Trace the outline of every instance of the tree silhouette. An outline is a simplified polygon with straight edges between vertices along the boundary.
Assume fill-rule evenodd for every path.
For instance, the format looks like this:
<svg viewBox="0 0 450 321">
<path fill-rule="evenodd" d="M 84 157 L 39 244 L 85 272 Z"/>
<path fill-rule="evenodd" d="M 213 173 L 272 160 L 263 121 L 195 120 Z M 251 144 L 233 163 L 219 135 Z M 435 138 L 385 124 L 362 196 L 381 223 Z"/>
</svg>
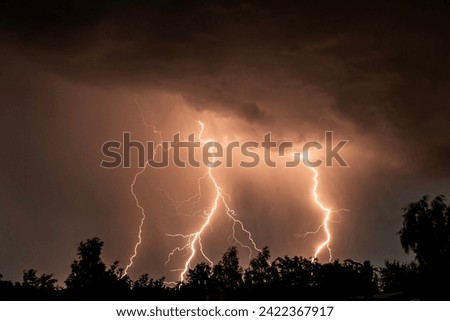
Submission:
<svg viewBox="0 0 450 321">
<path fill-rule="evenodd" d="M 211 294 L 214 290 L 212 284 L 212 269 L 210 265 L 204 262 L 200 262 L 193 269 L 189 269 L 186 278 L 185 284 L 182 288 L 185 294 L 192 297 L 196 299 L 209 299 Z"/>
<path fill-rule="evenodd" d="M 134 282 L 132 287 L 133 293 L 133 298 L 138 299 L 144 299 L 148 300 L 152 299 L 156 299 L 160 300 L 164 298 L 165 296 L 166 289 L 164 285 L 164 278 L 162 278 L 155 280 L 150 277 L 149 274 L 143 274 Z"/>
<path fill-rule="evenodd" d="M 257 257 L 251 260 L 248 267 L 245 271 L 244 277 L 245 279 L 245 283 L 250 286 L 263 286 L 271 281 L 270 268 L 270 252 L 268 247 L 264 247 L 262 251 L 258 253 Z"/>
<path fill-rule="evenodd" d="M 194 267 L 194 269 L 189 269 L 187 276 L 186 283 L 191 287 L 196 289 L 207 290 L 210 288 L 211 283 L 212 271 L 211 266 L 204 262 L 201 262 Z"/>
<path fill-rule="evenodd" d="M 33 269 L 23 271 L 23 278 L 22 287 L 29 289 L 33 289 L 43 291 L 52 291 L 56 289 L 56 284 L 57 280 L 53 278 L 52 274 L 48 275 L 44 274 L 38 277 L 37 275 L 37 271 Z"/>
<path fill-rule="evenodd" d="M 236 247 L 232 246 L 224 253 L 222 258 L 213 268 L 212 281 L 217 290 L 225 292 L 230 292 L 237 289 L 242 285 L 243 281 L 242 277 L 243 275 L 243 270 L 239 264 L 238 252 Z"/>
<path fill-rule="evenodd" d="M 16 287 L 21 288 L 22 297 L 26 299 L 33 299 L 40 298 L 38 299 L 50 298 L 54 297 L 57 288 L 56 286 L 57 280 L 53 278 L 53 274 L 42 274 L 41 276 L 37 276 L 37 270 L 31 269 L 23 271 L 23 280 L 21 284 L 16 284 Z"/>
<path fill-rule="evenodd" d="M 373 294 L 378 292 L 378 287 L 379 279 L 376 273 L 376 269 L 374 267 L 370 262 L 366 260 L 362 264 L 358 264 L 358 270 L 357 270 L 359 278 L 360 283 L 358 289 L 366 298 L 371 296 Z"/>
<path fill-rule="evenodd" d="M 403 228 L 399 231 L 401 244 L 406 253 L 414 252 L 419 263 L 424 269 L 428 267 L 435 268 L 444 265 L 448 266 L 450 263 L 450 211 L 445 202 L 445 197 L 440 195 L 430 202 L 429 196 L 425 196 L 417 202 L 411 203 L 408 207 L 404 209 L 403 218 Z"/>
<path fill-rule="evenodd" d="M 319 293 L 323 298 L 330 299 L 343 299 L 353 297 L 367 298 L 376 292 L 377 286 L 376 278 L 374 274 L 374 269 L 368 261 L 362 264 L 348 259 L 341 263 L 337 260 L 333 262 L 328 263 L 317 266 L 315 274 L 315 294 Z"/>
<path fill-rule="evenodd" d="M 448 272 L 450 268 L 450 210 L 445 203 L 445 198 L 442 194 L 430 201 L 429 196 L 425 196 L 417 202 L 411 204 L 403 210 L 403 226 L 399 232 L 401 244 L 406 253 L 413 252 L 419 264 L 421 279 L 418 283 L 418 287 L 423 294 L 428 298 L 439 296 L 437 292 L 443 291 L 445 297 L 450 299 L 450 294 L 448 288 L 450 285 L 450 276 Z"/>
<path fill-rule="evenodd" d="M 402 263 L 402 264 L 397 261 L 390 262 L 385 260 L 385 266 L 379 269 L 380 273 L 380 286 L 384 292 L 399 292 L 403 291 L 408 292 L 414 292 L 414 287 L 418 282 L 418 274 L 419 270 L 417 264 L 413 262 L 411 263 Z"/>
<path fill-rule="evenodd" d="M 68 290 L 72 292 L 71 295 L 78 295 L 82 293 L 92 298 L 109 298 L 130 291 L 131 282 L 129 278 L 123 275 L 123 269 L 118 269 L 118 261 L 114 262 L 108 270 L 101 259 L 101 253 L 104 242 L 98 238 L 94 238 L 80 243 L 78 250 L 78 257 L 71 265 L 71 272 L 65 282 Z"/>
<path fill-rule="evenodd" d="M 0 272 L 0 300 L 2 300 L 21 299 L 18 295 L 15 290 L 14 285 L 11 281 L 7 280 L 3 280 L 3 276 Z"/>
<path fill-rule="evenodd" d="M 68 289 L 93 289 L 102 287 L 108 277 L 105 264 L 102 261 L 100 256 L 104 242 L 98 238 L 94 238 L 80 243 L 78 250 L 78 259 L 75 259 L 71 266 L 71 272 L 65 282 Z"/>
</svg>

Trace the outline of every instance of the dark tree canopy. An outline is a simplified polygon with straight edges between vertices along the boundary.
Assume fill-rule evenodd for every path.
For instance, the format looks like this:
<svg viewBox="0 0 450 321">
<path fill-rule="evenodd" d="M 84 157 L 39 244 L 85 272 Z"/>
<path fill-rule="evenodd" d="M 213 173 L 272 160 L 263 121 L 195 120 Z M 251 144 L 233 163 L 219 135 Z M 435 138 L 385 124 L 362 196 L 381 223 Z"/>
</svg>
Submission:
<svg viewBox="0 0 450 321">
<path fill-rule="evenodd" d="M 71 266 L 71 272 L 65 282 L 68 289 L 97 288 L 103 285 L 108 276 L 106 271 L 106 267 L 101 258 L 102 249 L 104 242 L 98 238 L 94 238 L 80 243 L 78 250 L 78 259 L 75 259 Z"/>
<path fill-rule="evenodd" d="M 56 284 L 57 280 L 53 278 L 52 274 L 49 275 L 43 274 L 41 276 L 37 276 L 37 270 L 31 269 L 23 271 L 23 279 L 22 286 L 25 288 L 46 291 L 51 291 L 56 289 Z"/>
<path fill-rule="evenodd" d="M 192 288 L 206 290 L 211 287 L 212 270 L 211 266 L 204 262 L 198 264 L 192 269 L 188 270 L 186 281 Z"/>
<path fill-rule="evenodd" d="M 239 264 L 238 252 L 236 247 L 232 245 L 223 255 L 222 259 L 214 266 L 213 271 L 213 283 L 215 287 L 224 291 L 235 289 L 239 287 L 243 281 L 242 279 L 243 271 Z"/>
<path fill-rule="evenodd" d="M 429 268 L 434 269 L 440 266 L 450 266 L 450 211 L 445 202 L 445 197 L 441 195 L 430 201 L 429 196 L 425 196 L 417 202 L 411 203 L 408 207 L 403 210 L 403 228 L 399 231 L 401 244 L 406 253 L 412 252 L 416 254 L 416 259 L 423 268 Z"/>
<path fill-rule="evenodd" d="M 65 282 L 68 290 L 77 293 L 82 293 L 89 296 L 96 296 L 113 297 L 117 295 L 121 295 L 129 290 L 131 281 L 128 277 L 123 275 L 123 269 L 118 267 L 119 262 L 116 261 L 107 269 L 101 258 L 102 247 L 104 243 L 98 238 L 94 238 L 80 243 L 78 250 L 78 257 L 71 265 L 71 272 Z"/>
<path fill-rule="evenodd" d="M 247 285 L 262 285 L 267 283 L 271 280 L 270 273 L 271 275 L 270 268 L 270 252 L 268 247 L 264 247 L 262 251 L 258 253 L 257 257 L 251 260 L 248 267 L 245 271 L 245 281 Z"/>
<path fill-rule="evenodd" d="M 401 244 L 406 253 L 413 252 L 419 265 L 414 283 L 416 286 L 416 293 L 420 292 L 420 296 L 430 299 L 443 298 L 450 298 L 450 229 L 450 210 L 445 201 L 445 197 L 441 195 L 430 200 L 429 196 L 425 196 L 417 202 L 411 203 L 408 207 L 403 210 L 403 226 L 399 232 Z M 411 274 L 410 270 L 405 269 L 409 279 Z"/>
<path fill-rule="evenodd" d="M 415 262 L 407 263 L 401 263 L 397 261 L 390 262 L 385 260 L 385 266 L 380 268 L 380 284 L 382 288 L 385 292 L 413 291 L 414 286 L 419 282 L 418 278 L 419 272 L 419 268 Z"/>
</svg>

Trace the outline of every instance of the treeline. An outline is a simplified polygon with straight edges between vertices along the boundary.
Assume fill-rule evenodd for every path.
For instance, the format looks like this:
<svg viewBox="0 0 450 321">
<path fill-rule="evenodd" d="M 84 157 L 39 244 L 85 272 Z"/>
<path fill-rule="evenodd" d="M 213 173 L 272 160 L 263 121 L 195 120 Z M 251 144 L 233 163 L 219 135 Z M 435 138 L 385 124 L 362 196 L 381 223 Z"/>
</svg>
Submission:
<svg viewBox="0 0 450 321">
<path fill-rule="evenodd" d="M 184 281 L 169 285 L 164 282 L 164 278 L 154 280 L 147 274 L 142 275 L 135 280 L 124 274 L 117 261 L 107 268 L 101 259 L 103 243 L 98 237 L 80 243 L 78 250 L 78 258 L 71 264 L 71 271 L 62 288 L 50 273 L 39 275 L 36 270 L 24 270 L 22 282 L 0 281 L 0 299 L 5 300 L 222 300 L 352 300 L 425 298 L 420 292 L 420 270 L 416 264 L 400 264 L 396 262 L 387 262 L 383 268 L 374 268 L 368 260 L 361 263 L 350 260 L 321 263 L 300 257 L 279 257 L 271 261 L 269 248 L 265 248 L 251 261 L 245 270 L 239 264 L 238 250 L 234 247 L 229 248 L 218 263 L 213 266 L 203 262 L 189 270 Z M 393 296 L 382 296 L 388 292 Z"/>
<path fill-rule="evenodd" d="M 39 275 L 36 270 L 24 270 L 22 282 L 4 281 L 0 273 L 0 300 L 377 300 L 394 299 L 450 300 L 450 211 L 442 195 L 431 200 L 426 196 L 417 202 L 410 204 L 403 212 L 403 226 L 399 232 L 401 244 L 405 251 L 415 253 L 415 261 L 410 263 L 388 262 L 382 267 L 374 267 L 368 260 L 361 263 L 350 260 L 321 263 L 306 258 L 284 256 L 271 260 L 270 252 L 267 247 L 251 260 L 245 269 L 240 266 L 237 247 L 228 248 L 218 263 L 212 266 L 203 262 L 198 264 L 188 271 L 184 281 L 168 285 L 163 278 L 153 280 L 147 273 L 133 280 L 126 274 L 117 261 L 107 268 L 101 257 L 104 243 L 98 238 L 89 239 L 79 244 L 77 257 L 71 265 L 71 272 L 62 285 L 50 274 Z"/>
</svg>

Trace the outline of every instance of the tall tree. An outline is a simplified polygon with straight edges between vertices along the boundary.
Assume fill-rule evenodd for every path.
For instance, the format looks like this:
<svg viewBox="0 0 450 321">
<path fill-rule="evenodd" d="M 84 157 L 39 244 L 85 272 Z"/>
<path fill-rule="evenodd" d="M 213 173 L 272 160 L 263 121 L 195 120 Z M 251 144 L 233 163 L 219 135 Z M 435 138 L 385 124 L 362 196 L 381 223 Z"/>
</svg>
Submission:
<svg viewBox="0 0 450 321">
<path fill-rule="evenodd" d="M 93 238 L 79 244 L 78 251 L 78 259 L 75 259 L 71 266 L 71 272 L 65 282 L 68 289 L 83 289 L 99 288 L 103 286 L 108 276 L 105 265 L 101 259 L 101 253 L 104 242 L 97 238 Z"/>
<path fill-rule="evenodd" d="M 427 195 L 417 202 L 411 204 L 403 211 L 403 226 L 399 232 L 401 244 L 406 253 L 414 252 L 417 260 L 423 269 L 436 269 L 440 267 L 444 267 L 448 268 L 450 265 L 450 211 L 445 202 L 445 197 L 441 195 L 430 201 Z"/>
<path fill-rule="evenodd" d="M 270 252 L 268 247 L 264 247 L 262 251 L 258 253 L 257 257 L 252 259 L 249 264 L 249 267 L 245 271 L 245 283 L 248 285 L 260 285 L 267 284 L 270 280 L 269 270 L 270 266 Z"/>
<path fill-rule="evenodd" d="M 228 291 L 232 290 L 236 290 L 242 285 L 243 281 L 242 277 L 243 273 L 243 269 L 240 267 L 237 248 L 234 246 L 228 249 L 223 255 L 222 259 L 214 266 L 213 271 L 213 281 L 215 286 L 220 290 Z"/>
<path fill-rule="evenodd" d="M 114 298 L 126 296 L 131 290 L 131 281 L 128 276 L 125 276 L 123 269 L 118 268 L 118 261 L 116 261 L 107 269 L 101 258 L 102 247 L 104 243 L 98 238 L 94 238 L 80 243 L 78 250 L 78 257 L 71 265 L 71 272 L 65 282 L 68 290 L 74 292 L 81 292 L 85 295 L 106 298 Z"/>
<path fill-rule="evenodd" d="M 420 297 L 426 299 L 450 299 L 450 293 L 448 289 L 450 286 L 450 275 L 448 272 L 450 269 L 450 210 L 445 202 L 445 197 L 441 195 L 430 201 L 429 197 L 425 196 L 417 202 L 411 203 L 408 207 L 404 209 L 403 218 L 403 228 L 399 231 L 401 244 L 406 253 L 413 252 L 419 264 L 419 272 L 420 276 L 416 285 L 415 293 L 420 293 Z"/>
<path fill-rule="evenodd" d="M 199 289 L 207 290 L 210 286 L 211 282 L 212 270 L 209 264 L 205 263 L 206 262 L 201 262 L 196 265 L 193 269 L 189 269 L 187 276 L 186 282 L 188 286 L 192 288 Z"/>
</svg>

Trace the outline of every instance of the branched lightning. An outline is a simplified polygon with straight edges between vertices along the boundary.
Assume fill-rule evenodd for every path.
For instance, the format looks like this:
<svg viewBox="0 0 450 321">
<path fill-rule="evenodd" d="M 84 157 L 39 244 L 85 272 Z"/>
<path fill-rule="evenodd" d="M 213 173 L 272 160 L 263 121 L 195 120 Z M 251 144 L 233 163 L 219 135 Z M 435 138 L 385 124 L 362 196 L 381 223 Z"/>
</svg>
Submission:
<svg viewBox="0 0 450 321">
<path fill-rule="evenodd" d="M 146 216 L 144 208 L 141 206 L 137 196 L 136 195 L 134 189 L 138 176 L 142 174 L 145 171 L 146 167 L 145 167 L 135 174 L 132 184 L 130 186 L 131 193 L 134 198 L 136 205 L 139 209 L 141 214 L 141 218 L 140 223 L 138 229 L 138 240 L 134 247 L 134 251 L 132 255 L 129 259 L 129 263 L 126 266 L 124 271 L 124 275 L 127 275 L 129 268 L 134 264 L 134 260 L 137 255 L 138 249 L 142 242 L 142 227 L 143 227 Z"/>
<path fill-rule="evenodd" d="M 167 236 L 174 237 L 179 237 L 186 240 L 186 243 L 182 246 L 177 247 L 169 253 L 166 263 L 168 263 L 177 252 L 187 251 L 188 257 L 186 260 L 182 269 L 172 270 L 175 271 L 181 271 L 179 277 L 180 281 L 184 280 L 194 258 L 198 251 L 201 255 L 211 266 L 213 263 L 205 253 L 203 248 L 202 237 L 205 230 L 210 224 L 219 207 L 220 203 L 224 206 L 225 212 L 228 218 L 232 220 L 232 233 L 230 237 L 234 240 L 235 243 L 249 250 L 249 258 L 254 254 L 252 250 L 261 251 L 257 246 L 250 232 L 244 227 L 243 222 L 236 218 L 236 212 L 228 205 L 225 196 L 229 196 L 224 193 L 217 181 L 212 172 L 212 167 L 208 165 L 207 173 L 203 176 L 199 178 L 198 187 L 199 185 L 199 192 L 187 200 L 180 203 L 188 202 L 194 199 L 200 200 L 201 194 L 200 181 L 203 179 L 208 178 L 214 186 L 215 196 L 213 201 L 211 207 L 203 211 L 205 220 L 198 230 L 190 234 L 166 234 Z M 245 244 L 236 237 L 236 227 L 239 227 L 247 236 L 251 246 Z M 199 141 L 203 144 L 208 143 L 202 137 L 205 126 L 200 120 L 198 122 L 200 126 Z"/>
<path fill-rule="evenodd" d="M 348 211 L 345 209 L 333 210 L 329 208 L 321 202 L 318 192 L 319 182 L 319 173 L 317 169 L 311 166 L 307 166 L 313 173 L 313 183 L 312 193 L 313 199 L 315 203 L 320 209 L 324 214 L 322 222 L 315 231 L 305 233 L 304 236 L 305 237 L 311 234 L 317 234 L 322 228 L 325 233 L 325 238 L 316 248 L 314 253 L 313 260 L 317 259 L 320 254 L 324 248 L 327 248 L 328 253 L 329 257 L 329 262 L 333 261 L 332 260 L 332 251 L 330 247 L 330 244 L 332 237 L 329 226 L 329 222 L 336 222 L 332 220 L 332 214 L 342 211 Z"/>
<path fill-rule="evenodd" d="M 136 173 L 130 186 L 130 190 L 132 195 L 139 210 L 141 215 L 140 223 L 138 229 L 138 234 L 137 236 L 138 240 L 135 244 L 133 252 L 129 259 L 129 262 L 126 266 L 124 270 L 124 276 L 128 274 L 128 270 L 132 267 L 134 263 L 134 259 L 135 259 L 138 253 L 138 249 L 142 242 L 142 230 L 146 217 L 145 209 L 141 205 L 137 196 L 134 189 L 136 183 L 139 176 L 144 173 L 148 166 L 148 162 L 146 162 L 144 167 Z M 140 112 L 143 123 L 148 127 L 152 129 L 153 133 L 159 136 L 160 143 L 154 147 L 153 155 L 155 154 L 158 148 L 162 147 L 161 143 L 162 139 L 161 132 L 157 130 L 155 126 L 148 124 L 145 119 L 143 111 L 140 105 L 138 100 L 135 100 L 136 104 Z"/>
<path fill-rule="evenodd" d="M 320 253 L 325 246 L 328 250 L 329 256 L 329 261 L 333 260 L 332 259 L 332 252 L 330 247 L 331 235 L 329 228 L 329 223 L 332 210 L 324 205 L 320 200 L 318 193 L 319 179 L 319 174 L 316 168 L 307 166 L 312 170 L 314 174 L 313 179 L 314 183 L 312 192 L 313 196 L 315 202 L 318 206 L 324 213 L 324 217 L 321 226 L 317 229 L 319 230 L 323 227 L 325 234 L 325 239 L 316 249 L 314 254 L 314 258 L 317 258 Z"/>
<path fill-rule="evenodd" d="M 185 252 L 187 257 L 181 268 L 171 270 L 179 273 L 179 281 L 184 281 L 187 273 L 191 267 L 196 256 L 199 255 L 205 259 L 210 265 L 214 265 L 212 261 L 205 253 L 202 237 L 214 218 L 218 214 L 221 205 L 226 216 L 232 222 L 231 231 L 228 241 L 233 242 L 248 250 L 250 259 L 253 254 L 253 250 L 257 251 L 261 251 L 257 246 L 249 230 L 246 229 L 242 221 L 238 219 L 236 213 L 229 205 L 230 195 L 225 193 L 213 174 L 213 170 L 212 166 L 207 166 L 207 170 L 204 175 L 198 178 L 198 192 L 187 199 L 181 201 L 177 201 L 172 198 L 165 191 L 160 190 L 174 205 L 177 214 L 188 216 L 201 216 L 203 221 L 199 228 L 190 234 L 184 234 L 180 233 L 172 234 L 166 233 L 166 236 L 177 238 L 184 240 L 183 244 L 174 248 L 168 255 L 165 263 L 168 264 L 177 253 Z M 321 223 L 315 231 L 305 233 L 304 237 L 324 231 L 325 237 L 315 249 L 313 260 L 317 259 L 321 253 L 326 247 L 330 262 L 332 259 L 332 251 L 330 245 L 332 238 L 329 224 L 336 221 L 331 220 L 334 213 L 347 210 L 343 209 L 337 210 L 333 210 L 325 205 L 321 200 L 318 190 L 319 186 L 319 172 L 315 167 L 306 166 L 313 174 L 312 198 L 314 202 L 324 215 Z M 143 174 L 149 165 L 147 161 L 144 167 L 137 172 L 134 176 L 130 187 L 130 191 L 141 216 L 138 231 L 137 238 L 132 255 L 130 256 L 129 261 L 124 270 L 124 275 L 127 275 L 128 271 L 132 267 L 137 256 L 139 247 L 142 243 L 142 233 L 145 220 L 147 216 L 144 208 L 141 204 L 138 197 L 135 192 L 135 186 L 140 175 Z M 214 198 L 210 206 L 204 208 L 199 211 L 188 213 L 181 212 L 181 208 L 187 204 L 194 206 L 201 202 L 202 196 L 202 187 L 201 182 L 207 180 L 211 183 L 214 194 Z M 158 135 L 160 140 L 159 144 L 155 146 L 153 153 L 155 155 L 158 148 L 162 148 L 162 136 L 160 131 L 156 130 L 156 127 L 147 123 L 145 119 L 143 111 L 137 100 L 136 102 L 138 107 L 143 121 L 146 126 L 152 129 L 153 133 Z M 197 121 L 200 127 L 198 135 L 199 141 L 203 145 L 209 141 L 202 138 L 205 127 L 204 122 Z M 238 231 L 248 236 L 246 242 L 241 241 L 237 236 Z M 176 284 L 173 281 L 168 283 Z"/>
</svg>

